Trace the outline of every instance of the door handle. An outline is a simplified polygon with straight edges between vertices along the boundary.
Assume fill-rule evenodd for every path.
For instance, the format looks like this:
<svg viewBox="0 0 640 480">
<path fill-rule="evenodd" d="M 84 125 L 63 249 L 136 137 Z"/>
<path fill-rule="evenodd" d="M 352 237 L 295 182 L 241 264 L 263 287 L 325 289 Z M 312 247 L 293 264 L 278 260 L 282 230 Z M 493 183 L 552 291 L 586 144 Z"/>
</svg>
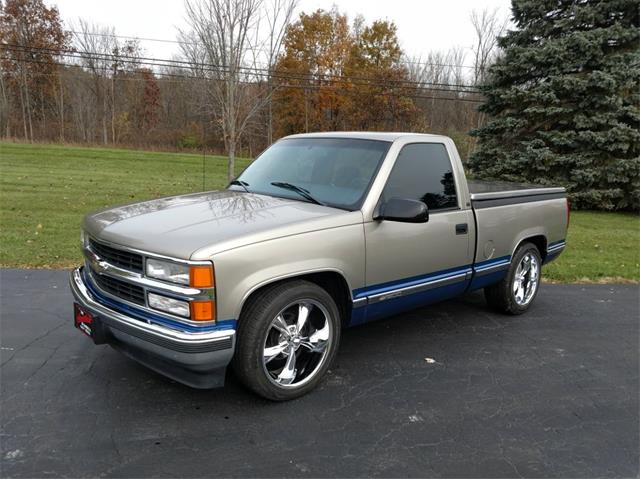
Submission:
<svg viewBox="0 0 640 480">
<path fill-rule="evenodd" d="M 456 224 L 455 227 L 456 235 L 463 235 L 468 233 L 468 225 L 467 223 L 464 223 L 460 224 Z"/>
</svg>

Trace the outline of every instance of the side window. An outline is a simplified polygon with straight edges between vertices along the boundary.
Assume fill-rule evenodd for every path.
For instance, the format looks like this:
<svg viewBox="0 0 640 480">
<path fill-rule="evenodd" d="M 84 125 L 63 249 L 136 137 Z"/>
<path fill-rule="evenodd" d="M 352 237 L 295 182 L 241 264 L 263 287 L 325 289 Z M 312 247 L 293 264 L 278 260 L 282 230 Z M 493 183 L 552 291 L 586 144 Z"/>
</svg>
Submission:
<svg viewBox="0 0 640 480">
<path fill-rule="evenodd" d="M 444 145 L 435 143 L 431 144 L 410 144 L 405 146 L 399 154 L 383 192 L 383 199 L 387 200 L 394 197 L 407 198 L 424 202 L 431 211 L 455 207 L 458 205 L 452 166 Z"/>
</svg>

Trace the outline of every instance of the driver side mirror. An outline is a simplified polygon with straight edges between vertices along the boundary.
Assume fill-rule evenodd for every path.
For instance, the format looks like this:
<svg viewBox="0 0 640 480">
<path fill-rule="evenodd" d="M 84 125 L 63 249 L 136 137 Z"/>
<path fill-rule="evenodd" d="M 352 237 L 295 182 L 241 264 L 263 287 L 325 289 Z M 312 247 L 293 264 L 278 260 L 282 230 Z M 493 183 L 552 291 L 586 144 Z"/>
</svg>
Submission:
<svg viewBox="0 0 640 480">
<path fill-rule="evenodd" d="M 377 214 L 373 220 L 385 220 L 410 223 L 423 223 L 428 222 L 429 218 L 428 206 L 423 202 L 416 200 L 401 198 L 391 198 L 380 206 Z"/>
</svg>

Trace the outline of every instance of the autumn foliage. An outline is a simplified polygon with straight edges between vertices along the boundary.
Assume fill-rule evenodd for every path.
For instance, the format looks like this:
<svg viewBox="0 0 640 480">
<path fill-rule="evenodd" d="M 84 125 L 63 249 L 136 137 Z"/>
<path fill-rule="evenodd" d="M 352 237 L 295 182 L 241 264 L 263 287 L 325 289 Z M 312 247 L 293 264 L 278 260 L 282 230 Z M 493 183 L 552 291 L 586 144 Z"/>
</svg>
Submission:
<svg viewBox="0 0 640 480">
<path fill-rule="evenodd" d="M 347 17 L 334 9 L 330 12 L 319 10 L 311 14 L 301 14 L 300 19 L 290 26 L 285 39 L 284 52 L 275 69 L 278 88 L 276 95 L 277 102 L 276 131 L 277 136 L 300 132 L 335 130 L 386 130 L 411 129 L 419 126 L 418 112 L 410 96 L 412 94 L 407 69 L 401 64 L 402 52 L 397 38 L 396 27 L 391 21 L 377 21 L 367 27 L 359 17 L 350 27 Z"/>
<path fill-rule="evenodd" d="M 3 72 L 11 72 L 2 83 L 3 95 L 7 95 L 6 90 L 10 90 L 17 101 L 22 114 L 23 137 L 33 140 L 35 119 L 46 122 L 45 112 L 56 99 L 60 87 L 56 79 L 57 66 L 55 56 L 70 46 L 70 34 L 63 30 L 58 11 L 55 7 L 47 8 L 42 1 L 24 0 L 8 0 L 0 13 L 0 43 L 6 46 L 0 61 Z"/>
<path fill-rule="evenodd" d="M 433 85 L 459 84 L 462 66 L 451 68 L 445 64 L 463 64 L 463 57 L 437 56 L 409 61 L 399 44 L 396 25 L 389 21 L 375 21 L 367 25 L 361 16 L 351 20 L 334 8 L 292 16 L 295 0 L 189 0 L 193 12 L 190 30 L 179 33 L 176 42 L 180 55 L 171 59 L 152 58 L 142 47 L 139 40 L 118 36 L 113 27 L 83 20 L 65 26 L 56 7 L 50 7 L 41 0 L 0 0 L 0 139 L 186 149 L 204 148 L 232 156 L 255 156 L 272 141 L 289 134 L 312 131 L 355 130 L 432 131 L 462 139 L 464 156 L 469 151 L 464 145 L 468 129 L 477 125 L 476 107 L 481 98 L 471 91 Z M 231 18 L 233 12 L 247 14 L 241 7 L 272 8 L 245 23 L 247 38 L 257 36 L 257 24 L 272 29 L 265 44 L 246 42 L 243 48 L 234 48 L 235 65 L 229 69 L 229 46 L 219 45 L 214 33 L 239 23 Z M 230 10 L 221 25 L 199 12 L 216 7 Z M 230 165 L 229 176 L 235 175 Z"/>
</svg>

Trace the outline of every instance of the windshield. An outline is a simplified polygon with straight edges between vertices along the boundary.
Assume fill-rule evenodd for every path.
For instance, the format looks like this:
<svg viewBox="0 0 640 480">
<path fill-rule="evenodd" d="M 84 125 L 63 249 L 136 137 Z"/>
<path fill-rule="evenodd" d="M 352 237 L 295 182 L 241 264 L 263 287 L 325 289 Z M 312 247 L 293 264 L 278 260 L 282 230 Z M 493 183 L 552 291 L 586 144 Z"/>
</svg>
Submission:
<svg viewBox="0 0 640 480">
<path fill-rule="evenodd" d="M 311 198 L 329 206 L 350 210 L 359 209 L 381 163 L 391 143 L 381 141 L 339 138 L 300 138 L 282 140 L 274 144 L 259 156 L 238 178 L 251 192 L 306 201 Z M 292 188 L 283 188 L 283 182 L 304 189 L 308 194 L 307 198 Z"/>
</svg>

